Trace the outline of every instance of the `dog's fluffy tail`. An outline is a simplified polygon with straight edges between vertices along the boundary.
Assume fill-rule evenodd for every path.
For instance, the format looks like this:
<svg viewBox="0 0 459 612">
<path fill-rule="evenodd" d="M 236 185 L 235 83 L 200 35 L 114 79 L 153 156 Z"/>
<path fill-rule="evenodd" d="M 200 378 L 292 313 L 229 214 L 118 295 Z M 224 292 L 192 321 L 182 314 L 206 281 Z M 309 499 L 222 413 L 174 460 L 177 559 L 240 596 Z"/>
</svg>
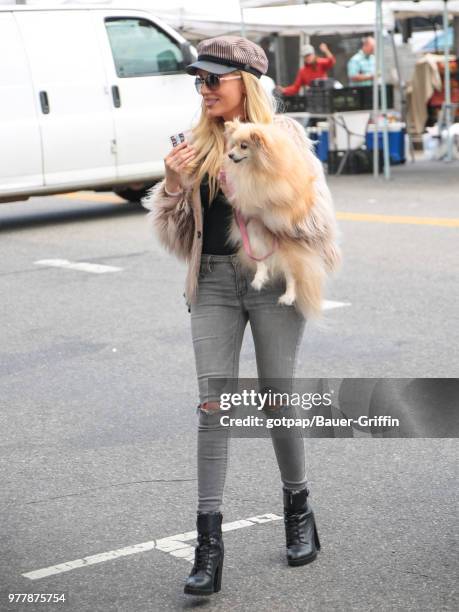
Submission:
<svg viewBox="0 0 459 612">
<path fill-rule="evenodd" d="M 303 256 L 289 262 L 291 270 L 295 280 L 296 298 L 296 307 L 303 315 L 307 319 L 319 320 L 322 315 L 322 303 L 323 289 L 327 274 L 322 259 L 318 256 L 311 252 L 307 256 Z"/>
</svg>

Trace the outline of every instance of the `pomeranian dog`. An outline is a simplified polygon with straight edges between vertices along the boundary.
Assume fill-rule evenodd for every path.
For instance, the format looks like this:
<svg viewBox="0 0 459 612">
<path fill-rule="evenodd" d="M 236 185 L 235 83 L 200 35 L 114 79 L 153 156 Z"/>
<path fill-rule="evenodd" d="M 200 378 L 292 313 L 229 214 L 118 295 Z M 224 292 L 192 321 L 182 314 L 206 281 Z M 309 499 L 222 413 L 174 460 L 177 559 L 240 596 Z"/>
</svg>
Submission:
<svg viewBox="0 0 459 612">
<path fill-rule="evenodd" d="M 237 120 L 225 122 L 226 152 L 219 179 L 225 186 L 225 194 L 235 212 L 227 242 L 239 247 L 237 254 L 242 264 L 254 272 L 252 286 L 259 291 L 270 279 L 283 276 L 286 282 L 286 290 L 278 299 L 279 304 L 294 305 L 306 317 L 318 318 L 321 314 L 323 286 L 328 272 L 333 270 L 340 261 L 339 248 L 334 243 L 334 218 L 330 195 L 324 179 L 321 165 L 306 142 L 305 151 L 295 145 L 286 130 L 275 124 L 243 123 Z"/>
</svg>

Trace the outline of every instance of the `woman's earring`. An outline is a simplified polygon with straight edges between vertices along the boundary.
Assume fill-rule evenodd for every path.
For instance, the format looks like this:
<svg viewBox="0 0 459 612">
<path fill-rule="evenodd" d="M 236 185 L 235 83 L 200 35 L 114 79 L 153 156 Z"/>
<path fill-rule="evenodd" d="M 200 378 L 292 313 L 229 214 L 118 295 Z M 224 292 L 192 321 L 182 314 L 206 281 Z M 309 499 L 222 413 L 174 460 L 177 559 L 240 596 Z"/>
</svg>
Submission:
<svg viewBox="0 0 459 612">
<path fill-rule="evenodd" d="M 244 96 L 244 101 L 243 105 L 244 109 L 244 117 L 246 121 L 248 119 L 247 114 L 247 96 Z"/>
</svg>

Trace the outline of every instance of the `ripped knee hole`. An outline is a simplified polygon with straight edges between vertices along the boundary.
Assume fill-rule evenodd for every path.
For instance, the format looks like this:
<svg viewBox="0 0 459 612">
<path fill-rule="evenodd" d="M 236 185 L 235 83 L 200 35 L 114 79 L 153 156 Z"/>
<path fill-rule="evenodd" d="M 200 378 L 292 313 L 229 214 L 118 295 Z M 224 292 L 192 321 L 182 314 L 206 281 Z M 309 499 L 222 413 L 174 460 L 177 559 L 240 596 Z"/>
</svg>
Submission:
<svg viewBox="0 0 459 612">
<path fill-rule="evenodd" d="M 212 402 L 208 402 L 200 403 L 198 407 L 201 411 L 206 413 L 208 414 L 217 412 L 221 410 L 220 403 L 219 401 L 210 401 Z"/>
<path fill-rule="evenodd" d="M 203 403 L 198 404 L 198 409 L 206 414 L 210 414 L 222 411 L 219 401 L 208 401 Z M 264 412 L 271 413 L 276 412 L 284 408 L 288 407 L 288 403 L 281 403 L 268 403 L 264 405 L 263 410 Z"/>
</svg>

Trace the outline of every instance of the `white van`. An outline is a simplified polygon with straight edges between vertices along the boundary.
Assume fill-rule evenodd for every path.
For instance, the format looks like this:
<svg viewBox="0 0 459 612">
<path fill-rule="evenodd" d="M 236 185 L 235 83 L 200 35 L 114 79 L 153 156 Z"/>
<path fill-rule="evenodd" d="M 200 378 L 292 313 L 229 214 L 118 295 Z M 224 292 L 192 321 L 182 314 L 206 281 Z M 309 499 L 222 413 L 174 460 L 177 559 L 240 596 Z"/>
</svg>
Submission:
<svg viewBox="0 0 459 612">
<path fill-rule="evenodd" d="M 164 174 L 164 158 L 171 146 L 168 136 L 192 125 L 199 116 L 201 99 L 194 89 L 194 79 L 184 72 L 184 67 L 196 59 L 196 50 L 177 32 L 146 10 L 88 6 L 57 7 L 15 6 L 0 6 L 0 202 L 25 200 L 32 196 L 80 190 L 113 191 L 128 200 L 138 201 L 149 187 Z"/>
</svg>

